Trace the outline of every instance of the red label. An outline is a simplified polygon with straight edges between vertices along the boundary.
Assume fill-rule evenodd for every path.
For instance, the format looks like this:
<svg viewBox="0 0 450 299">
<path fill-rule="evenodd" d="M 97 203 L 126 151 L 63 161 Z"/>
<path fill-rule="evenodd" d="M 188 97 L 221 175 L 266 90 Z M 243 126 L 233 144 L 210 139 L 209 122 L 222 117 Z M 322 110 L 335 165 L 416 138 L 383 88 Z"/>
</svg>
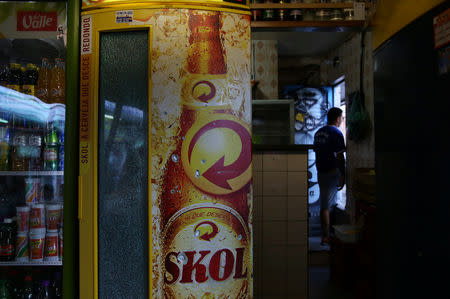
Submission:
<svg viewBox="0 0 450 299">
<path fill-rule="evenodd" d="M 17 31 L 57 31 L 57 16 L 58 18 L 57 11 L 53 12 L 27 11 L 17 11 Z"/>
</svg>

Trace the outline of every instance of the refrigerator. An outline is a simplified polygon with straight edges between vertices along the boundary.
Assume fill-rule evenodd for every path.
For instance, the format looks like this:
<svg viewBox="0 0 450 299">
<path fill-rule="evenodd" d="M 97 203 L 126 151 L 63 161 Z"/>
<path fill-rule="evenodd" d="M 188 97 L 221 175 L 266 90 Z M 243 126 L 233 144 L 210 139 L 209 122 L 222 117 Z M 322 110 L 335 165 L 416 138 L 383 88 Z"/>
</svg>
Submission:
<svg viewBox="0 0 450 299">
<path fill-rule="evenodd" d="M 82 8 L 81 23 L 80 64 L 79 169 L 80 291 L 80 298 L 253 298 L 253 265 L 251 136 L 250 11 L 243 1 L 161 1 L 145 2 L 84 0 Z"/>
<path fill-rule="evenodd" d="M 67 5 L 65 1 L 52 2 L 7 2 L 0 2 L 0 244 L 0 293 L 7 298 L 16 298 L 16 296 L 35 296 L 49 292 L 57 298 L 62 298 L 63 290 L 63 260 L 65 243 L 64 214 L 66 199 L 64 193 L 65 174 L 66 88 Z M 73 235 L 69 234 L 69 238 L 74 239 Z M 72 221 L 69 216 L 69 226 Z"/>
</svg>

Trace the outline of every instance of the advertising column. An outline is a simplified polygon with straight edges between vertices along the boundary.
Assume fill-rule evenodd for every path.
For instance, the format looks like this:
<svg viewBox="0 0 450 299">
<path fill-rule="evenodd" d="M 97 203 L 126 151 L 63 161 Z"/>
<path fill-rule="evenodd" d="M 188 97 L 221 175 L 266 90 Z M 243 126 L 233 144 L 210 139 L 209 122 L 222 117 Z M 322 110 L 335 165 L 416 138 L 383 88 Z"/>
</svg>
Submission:
<svg viewBox="0 0 450 299">
<path fill-rule="evenodd" d="M 179 122 L 179 135 L 175 137 L 176 147 L 163 168 L 163 175 L 159 183 L 161 191 L 158 195 L 158 207 L 161 214 L 161 230 L 159 234 L 161 250 L 163 291 L 167 298 L 249 298 L 252 293 L 252 245 L 250 212 L 251 206 L 251 135 L 248 123 L 250 111 L 245 99 L 245 86 L 248 82 L 229 82 L 227 74 L 240 71 L 227 64 L 227 53 L 222 43 L 224 37 L 221 33 L 225 16 L 218 12 L 190 11 L 188 17 L 188 27 L 189 39 L 186 62 L 186 73 L 182 76 L 181 104 L 181 116 Z M 233 99 L 232 91 L 241 96 Z M 234 52 L 230 48 L 229 55 Z"/>
</svg>

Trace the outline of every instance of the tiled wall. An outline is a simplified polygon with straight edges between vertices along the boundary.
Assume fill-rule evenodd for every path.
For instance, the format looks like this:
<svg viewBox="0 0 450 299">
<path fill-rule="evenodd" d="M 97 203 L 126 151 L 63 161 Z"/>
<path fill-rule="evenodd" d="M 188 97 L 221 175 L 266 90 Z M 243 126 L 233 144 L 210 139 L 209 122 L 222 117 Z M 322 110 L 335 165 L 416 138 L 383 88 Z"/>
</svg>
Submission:
<svg viewBox="0 0 450 299">
<path fill-rule="evenodd" d="M 278 99 L 278 57 L 277 40 L 252 40 L 252 76 L 256 82 L 259 82 L 255 91 L 255 99 Z"/>
<path fill-rule="evenodd" d="M 299 299 L 307 298 L 307 255 L 308 251 L 307 236 L 308 227 L 307 222 L 307 153 L 264 152 L 253 154 L 254 206 L 254 256 L 255 278 L 255 298 L 270 299 L 294 298 Z"/>
</svg>

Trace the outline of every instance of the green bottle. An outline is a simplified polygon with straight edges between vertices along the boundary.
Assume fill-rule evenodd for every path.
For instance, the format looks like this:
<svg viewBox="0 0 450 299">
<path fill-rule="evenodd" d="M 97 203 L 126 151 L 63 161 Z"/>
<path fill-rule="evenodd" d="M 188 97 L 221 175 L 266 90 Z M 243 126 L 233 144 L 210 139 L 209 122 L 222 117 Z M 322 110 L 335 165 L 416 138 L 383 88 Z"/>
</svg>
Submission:
<svg viewBox="0 0 450 299">
<path fill-rule="evenodd" d="M 13 298 L 10 291 L 8 287 L 8 280 L 6 280 L 2 279 L 1 281 L 0 279 L 0 299 L 11 299 Z"/>
</svg>

